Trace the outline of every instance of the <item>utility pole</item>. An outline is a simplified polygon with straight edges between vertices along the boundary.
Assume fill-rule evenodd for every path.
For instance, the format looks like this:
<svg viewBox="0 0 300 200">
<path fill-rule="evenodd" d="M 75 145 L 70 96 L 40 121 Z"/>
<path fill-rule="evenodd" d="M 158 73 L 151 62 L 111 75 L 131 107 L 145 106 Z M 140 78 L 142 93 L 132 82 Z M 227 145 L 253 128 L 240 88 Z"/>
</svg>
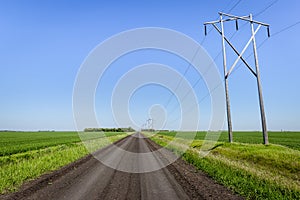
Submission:
<svg viewBox="0 0 300 200">
<path fill-rule="evenodd" d="M 257 80 L 257 84 L 259 97 L 260 108 L 262 125 L 263 136 L 263 140 L 264 144 L 268 144 L 269 143 L 268 138 L 267 128 L 266 123 L 264 107 L 262 92 L 262 90 L 260 78 L 260 74 L 258 60 L 257 50 L 256 45 L 256 41 L 254 35 L 254 25 L 252 21 L 251 25 L 251 29 L 253 38 L 252 42 L 253 44 L 254 60 L 255 59 L 256 72 L 257 76 L 256 75 Z M 250 14 L 250 20 L 253 21 L 252 18 L 252 14 Z M 268 36 L 269 34 L 269 28 L 268 30 Z"/>
<path fill-rule="evenodd" d="M 142 124 L 141 132 L 142 131 L 146 129 L 146 124 Z"/>
<path fill-rule="evenodd" d="M 225 84 L 225 90 L 226 100 L 227 116 L 228 134 L 228 138 L 230 143 L 232 143 L 233 142 L 232 129 L 231 115 L 230 108 L 230 103 L 228 89 L 228 80 L 226 76 L 227 70 L 227 63 L 226 56 L 225 41 L 224 26 L 223 24 L 222 15 L 220 15 L 221 26 L 222 38 L 222 44 L 223 62 L 224 74 L 225 80 L 224 78 Z"/>
<path fill-rule="evenodd" d="M 148 128 L 151 132 L 153 129 L 153 119 L 150 118 L 146 120 L 146 124 L 148 125 Z"/>
<path fill-rule="evenodd" d="M 263 26 L 267 27 L 268 38 L 270 37 L 269 24 L 268 24 L 253 20 L 252 15 L 239 17 L 234 15 L 219 12 L 220 18 L 219 20 L 204 23 L 205 36 L 207 35 L 206 26 L 211 25 L 217 30 L 222 37 L 222 45 L 224 74 L 225 86 L 226 100 L 227 116 L 228 128 L 229 142 L 233 142 L 232 133 L 232 129 L 231 118 L 229 97 L 228 90 L 228 78 L 234 68 L 237 64 L 240 59 L 256 78 L 257 82 L 259 101 L 261 117 L 262 128 L 263 136 L 263 143 L 268 145 L 268 135 L 265 116 L 263 100 L 262 89 L 260 78 L 260 74 L 258 60 L 255 36 L 259 29 Z M 251 31 L 252 35 L 243 49 L 240 54 L 230 41 L 226 38 L 224 31 L 224 22 L 235 21 L 236 29 L 238 31 L 238 21 L 241 20 L 249 22 L 251 26 Z M 225 41 L 237 55 L 238 57 L 228 71 L 227 70 L 226 56 L 225 45 Z M 255 72 L 252 68 L 243 57 L 244 53 L 252 41 L 255 64 Z M 216 24 L 220 24 L 221 30 L 220 29 Z M 256 29 L 254 28 L 254 24 L 257 25 Z"/>
</svg>

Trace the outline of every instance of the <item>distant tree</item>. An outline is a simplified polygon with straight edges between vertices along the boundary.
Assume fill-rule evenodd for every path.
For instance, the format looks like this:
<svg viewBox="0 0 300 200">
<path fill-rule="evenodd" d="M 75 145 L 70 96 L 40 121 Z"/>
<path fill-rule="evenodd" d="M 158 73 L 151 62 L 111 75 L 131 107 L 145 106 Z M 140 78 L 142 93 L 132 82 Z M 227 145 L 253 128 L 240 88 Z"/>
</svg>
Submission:
<svg viewBox="0 0 300 200">
<path fill-rule="evenodd" d="M 86 128 L 85 127 L 84 132 L 132 132 L 136 131 L 131 127 L 127 127 L 129 128 Z"/>
</svg>

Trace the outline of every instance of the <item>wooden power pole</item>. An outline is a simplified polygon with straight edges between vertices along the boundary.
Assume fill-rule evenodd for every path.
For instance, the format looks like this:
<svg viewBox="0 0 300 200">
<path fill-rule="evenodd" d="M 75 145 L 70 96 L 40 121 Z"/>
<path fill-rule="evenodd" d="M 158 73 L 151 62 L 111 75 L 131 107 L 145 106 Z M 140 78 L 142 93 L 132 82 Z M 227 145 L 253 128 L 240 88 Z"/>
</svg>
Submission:
<svg viewBox="0 0 300 200">
<path fill-rule="evenodd" d="M 226 97 L 227 118 L 228 126 L 228 130 L 229 142 L 233 142 L 231 117 L 229 96 L 228 91 L 228 78 L 237 64 L 240 59 L 252 73 L 256 77 L 258 90 L 259 101 L 261 117 L 262 128 L 263 136 L 263 144 L 269 144 L 268 138 L 268 134 L 267 130 L 265 113 L 263 100 L 262 89 L 260 78 L 260 74 L 258 60 L 257 50 L 255 36 L 259 29 L 263 26 L 267 27 L 268 38 L 270 37 L 269 24 L 268 24 L 253 20 L 252 15 L 239 17 L 234 15 L 219 12 L 220 18 L 219 20 L 204 23 L 205 35 L 207 34 L 206 27 L 207 25 L 211 25 L 219 32 L 222 37 L 223 66 L 224 70 L 225 91 Z M 230 41 L 226 38 L 224 31 L 224 22 L 232 21 L 236 21 L 236 30 L 238 30 L 238 20 L 241 20 L 249 22 L 251 26 L 251 31 L 252 35 L 243 49 L 240 54 Z M 228 71 L 227 70 L 226 52 L 225 47 L 226 47 L 225 42 L 231 47 L 238 57 Z M 243 57 L 244 53 L 252 41 L 255 64 L 255 71 L 252 68 Z M 221 28 L 220 28 L 215 24 L 220 24 Z M 255 30 L 254 25 L 258 25 Z"/>
</svg>

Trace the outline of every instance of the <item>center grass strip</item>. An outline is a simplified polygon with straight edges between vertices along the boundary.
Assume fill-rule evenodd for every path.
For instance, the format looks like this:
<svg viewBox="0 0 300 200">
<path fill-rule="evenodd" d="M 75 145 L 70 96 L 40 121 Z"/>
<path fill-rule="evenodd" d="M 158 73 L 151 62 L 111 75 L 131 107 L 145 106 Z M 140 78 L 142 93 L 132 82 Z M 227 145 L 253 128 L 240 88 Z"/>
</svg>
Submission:
<svg viewBox="0 0 300 200">
<path fill-rule="evenodd" d="M 89 153 L 85 146 L 81 143 L 74 143 L 66 145 L 66 144 L 54 146 L 39 150 L 29 151 L 23 153 L 0 157 L 0 190 L 1 194 L 9 192 L 16 191 L 25 181 L 32 180 L 36 178 L 45 173 L 58 169 L 63 166 L 75 161 Z M 109 141 L 114 142 L 128 135 L 126 134 L 118 135 L 107 137 L 109 140 L 102 138 L 91 140 L 89 142 L 95 146 L 91 147 L 88 148 L 96 150 L 110 144 Z"/>
<path fill-rule="evenodd" d="M 300 199 L 300 151 L 277 145 L 272 145 L 266 146 L 258 144 L 247 144 L 235 143 L 231 144 L 227 143 L 218 143 L 216 148 L 213 149 L 209 155 L 203 158 L 199 157 L 199 151 L 203 142 L 202 140 L 195 140 L 191 145 L 191 146 L 182 156 L 185 160 L 208 174 L 217 181 L 243 196 L 249 199 Z M 162 146 L 166 146 L 173 138 L 169 136 L 158 135 L 150 138 Z M 182 147 L 183 143 L 177 144 L 175 142 L 173 146 L 168 145 L 168 148 L 178 153 Z"/>
</svg>

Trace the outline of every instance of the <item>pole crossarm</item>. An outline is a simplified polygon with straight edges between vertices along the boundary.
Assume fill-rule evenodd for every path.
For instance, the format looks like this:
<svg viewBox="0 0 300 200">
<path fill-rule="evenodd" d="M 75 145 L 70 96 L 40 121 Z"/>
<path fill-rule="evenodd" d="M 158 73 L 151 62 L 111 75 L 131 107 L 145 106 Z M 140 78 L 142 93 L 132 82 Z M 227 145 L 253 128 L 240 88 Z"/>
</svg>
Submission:
<svg viewBox="0 0 300 200">
<path fill-rule="evenodd" d="M 223 13 L 224 12 L 219 12 L 220 15 L 223 15 L 234 19 L 238 19 L 246 21 L 253 23 L 259 24 L 263 26 L 269 27 L 271 25 L 262 22 L 256 21 L 252 19 L 251 19 L 250 15 L 246 17 L 245 16 L 241 17 L 229 14 Z"/>
<path fill-rule="evenodd" d="M 225 16 L 229 18 L 225 19 L 223 19 L 207 22 L 204 23 L 205 29 L 206 31 L 206 25 L 207 25 L 226 22 L 235 20 L 236 22 L 236 28 L 238 31 L 238 20 L 243 20 L 251 23 L 252 24 L 257 24 L 263 26 L 265 26 L 267 29 L 267 33 L 268 37 L 270 37 L 270 33 L 269 26 L 270 26 L 269 24 L 258 21 L 252 19 L 252 15 L 251 14 L 247 16 L 237 16 L 221 12 L 219 12 L 220 17 L 221 16 Z M 206 36 L 206 32 L 205 30 L 205 34 Z"/>
<path fill-rule="evenodd" d="M 236 18 L 227 18 L 229 19 L 218 20 L 207 22 L 204 23 L 204 25 L 214 24 L 217 23 L 230 21 L 237 20 Z M 250 17 L 248 16 L 243 16 L 246 17 Z"/>
</svg>

